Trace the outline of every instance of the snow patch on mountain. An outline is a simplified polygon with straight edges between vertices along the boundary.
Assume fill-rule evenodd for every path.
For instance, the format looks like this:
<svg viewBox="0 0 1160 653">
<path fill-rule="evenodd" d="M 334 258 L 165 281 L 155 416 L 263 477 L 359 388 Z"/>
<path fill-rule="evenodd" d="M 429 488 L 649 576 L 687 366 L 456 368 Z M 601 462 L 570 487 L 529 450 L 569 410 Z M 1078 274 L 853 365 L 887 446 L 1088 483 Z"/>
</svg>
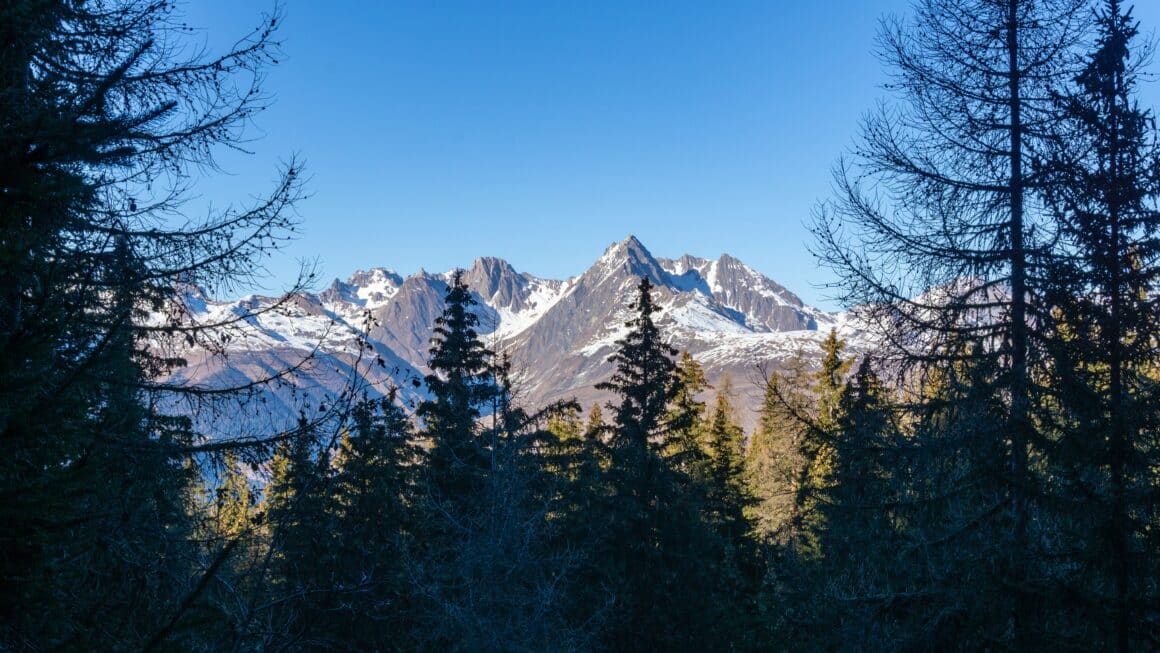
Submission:
<svg viewBox="0 0 1160 653">
<path fill-rule="evenodd" d="M 531 289 L 524 301 L 524 309 L 516 310 L 506 307 L 496 309 L 499 319 L 499 323 L 493 333 L 495 338 L 502 341 L 508 340 L 518 335 L 533 325 L 549 310 L 566 295 L 570 288 L 570 284 L 535 279 L 530 283 Z"/>
<path fill-rule="evenodd" d="M 662 313 L 662 320 L 671 321 L 673 328 L 694 337 L 703 334 L 741 334 L 752 333 L 752 329 L 748 328 L 734 316 L 727 315 L 718 307 L 712 305 L 711 300 L 700 294 L 691 294 L 672 302 Z"/>
</svg>

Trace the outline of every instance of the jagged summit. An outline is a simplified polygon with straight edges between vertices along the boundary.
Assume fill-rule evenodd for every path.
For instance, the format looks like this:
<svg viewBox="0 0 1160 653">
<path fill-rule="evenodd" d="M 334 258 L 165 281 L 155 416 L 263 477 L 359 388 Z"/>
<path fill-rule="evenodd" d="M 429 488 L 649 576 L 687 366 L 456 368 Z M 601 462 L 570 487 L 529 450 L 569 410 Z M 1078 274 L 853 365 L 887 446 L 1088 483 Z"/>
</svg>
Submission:
<svg viewBox="0 0 1160 653">
<path fill-rule="evenodd" d="M 635 236 L 629 235 L 624 239 L 609 246 L 594 266 L 580 277 L 597 278 L 601 280 L 617 274 L 638 277 L 647 277 L 657 286 L 667 285 L 667 274 L 648 250 Z"/>
<path fill-rule="evenodd" d="M 520 274 L 505 260 L 494 257 L 482 257 L 477 259 L 464 276 L 464 280 L 472 290 L 490 305 L 520 310 L 524 307 L 530 280 L 529 275 Z"/>
</svg>

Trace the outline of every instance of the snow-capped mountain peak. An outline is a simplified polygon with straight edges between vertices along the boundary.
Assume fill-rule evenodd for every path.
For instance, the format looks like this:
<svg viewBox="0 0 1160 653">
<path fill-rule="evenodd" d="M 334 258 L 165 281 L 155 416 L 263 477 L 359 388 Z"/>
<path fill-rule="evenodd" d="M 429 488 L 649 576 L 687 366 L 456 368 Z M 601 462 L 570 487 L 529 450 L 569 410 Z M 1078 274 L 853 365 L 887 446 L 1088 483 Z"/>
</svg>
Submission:
<svg viewBox="0 0 1160 653">
<path fill-rule="evenodd" d="M 593 387 L 612 373 L 608 357 L 625 332 L 640 277 L 648 277 L 655 286 L 654 298 L 660 310 L 654 317 L 669 343 L 703 361 L 710 381 L 727 372 L 741 383 L 761 365 L 775 365 L 800 349 L 812 353 L 831 326 L 841 327 L 847 336 L 856 334 L 840 317 L 808 306 L 788 290 L 726 253 L 713 260 L 684 255 L 676 259 L 656 258 L 632 235 L 608 247 L 590 269 L 568 280 L 543 279 L 517 270 L 503 258 L 481 257 L 462 272 L 478 303 L 479 331 L 490 347 L 512 354 L 522 401 L 533 404 L 575 396 L 586 404 L 602 397 Z M 350 374 L 364 374 L 351 339 L 360 334 L 375 350 L 376 356 L 390 364 L 370 382 L 380 388 L 385 382 L 416 387 L 408 381 L 426 374 L 433 323 L 444 308 L 444 296 L 452 274 L 430 274 L 423 270 L 404 277 L 386 268 L 371 268 L 334 283 L 320 294 L 301 297 L 285 312 L 246 317 L 260 337 L 238 339 L 230 346 L 243 356 L 232 356 L 231 380 L 254 369 L 270 369 L 270 363 L 255 363 L 277 350 L 279 360 L 286 360 L 287 350 L 317 348 Z M 214 302 L 193 294 L 185 301 L 202 313 L 245 309 L 245 302 Z M 316 383 L 330 392 L 338 392 L 339 377 Z M 339 326 L 328 330 L 322 323 L 329 321 Z"/>
</svg>

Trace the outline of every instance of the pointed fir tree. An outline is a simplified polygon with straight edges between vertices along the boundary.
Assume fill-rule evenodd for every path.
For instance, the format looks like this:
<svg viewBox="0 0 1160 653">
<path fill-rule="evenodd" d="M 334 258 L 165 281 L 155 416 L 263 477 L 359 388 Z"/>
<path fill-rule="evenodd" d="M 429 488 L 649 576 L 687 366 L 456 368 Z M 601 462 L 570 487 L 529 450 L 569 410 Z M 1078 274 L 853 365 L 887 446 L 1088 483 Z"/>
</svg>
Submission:
<svg viewBox="0 0 1160 653">
<path fill-rule="evenodd" d="M 352 406 L 350 427 L 342 436 L 334 462 L 333 490 L 328 511 L 333 521 L 336 573 L 334 578 L 338 609 L 332 611 L 327 628 L 340 636 L 341 645 L 352 650 L 379 650 L 403 646 L 414 603 L 409 577 L 415 553 L 414 522 L 415 466 L 420 454 L 411 424 L 397 404 L 393 390 L 377 401 L 365 398 Z"/>
<path fill-rule="evenodd" d="M 1018 595 L 1008 587 L 1009 580 L 995 576 L 991 570 L 1010 563 L 1011 547 L 989 527 L 988 519 L 1004 509 L 1009 500 L 1009 468 L 1003 436 L 1008 406 L 993 391 L 991 380 L 999 372 L 988 357 L 974 355 L 983 345 L 967 342 L 954 361 L 929 368 L 920 389 L 921 398 L 907 409 L 909 425 L 900 463 L 892 468 L 890 484 L 901 495 L 893 512 L 900 529 L 894 555 L 882 561 L 885 569 L 878 572 L 885 590 L 872 595 L 883 611 L 876 625 L 881 638 L 878 649 L 924 647 L 935 649 L 978 650 L 1010 636 L 1010 615 L 1015 612 Z M 1034 621 L 1022 624 L 1026 629 L 1036 626 Z"/>
<path fill-rule="evenodd" d="M 1062 637 L 1072 637 L 1075 648 L 1128 651 L 1154 644 L 1158 635 L 1158 588 L 1141 580 L 1155 576 L 1159 540 L 1141 535 L 1158 531 L 1154 517 L 1158 495 L 1153 470 L 1159 460 L 1152 436 L 1157 427 L 1156 359 L 1160 243 L 1155 236 L 1160 225 L 1160 142 L 1152 113 L 1139 105 L 1136 95 L 1143 64 L 1152 54 L 1148 43 L 1139 41 L 1139 24 L 1118 0 L 1105 0 L 1096 12 L 1096 39 L 1071 91 L 1060 100 L 1070 132 L 1050 170 L 1056 179 L 1044 192 L 1053 206 L 1069 256 L 1053 261 L 1047 300 L 1059 325 L 1049 339 L 1057 429 L 1051 445 L 1054 504 L 1061 503 L 1068 544 L 1060 548 L 1077 573 L 1053 575 L 1043 594 L 1053 597 L 1067 596 L 1091 617 L 1082 628 L 1062 617 L 1052 629 Z M 1075 607 L 1068 605 L 1058 609 L 1064 615 Z"/>
<path fill-rule="evenodd" d="M 596 387 L 615 392 L 614 419 L 609 436 L 609 464 L 604 477 L 607 493 L 597 516 L 600 537 L 592 558 L 615 600 L 602 641 L 610 650 L 723 650 L 738 633 L 730 628 L 735 606 L 717 583 L 725 563 L 720 538 L 702 521 L 703 485 L 670 465 L 663 454 L 670 446 L 671 425 L 666 421 L 679 390 L 676 364 L 671 358 L 677 351 L 665 343 L 651 316 L 659 310 L 653 302 L 651 281 L 645 276 L 639 284 L 629 333 L 617 343 L 619 347 L 610 359 L 616 365 L 611 380 Z"/>
<path fill-rule="evenodd" d="M 456 271 L 445 295 L 445 308 L 435 324 L 428 363 L 431 373 L 426 376 L 426 386 L 432 398 L 421 403 L 416 411 L 423 424 L 423 432 L 432 442 L 427 461 L 431 489 L 439 500 L 459 501 L 477 491 L 490 464 L 487 443 L 482 441 L 479 421 L 483 409 L 490 408 L 499 395 L 492 365 L 494 354 L 483 345 L 476 330 L 479 320 L 473 311 L 476 301 L 463 280 L 462 271 Z"/>
<path fill-rule="evenodd" d="M 584 429 L 584 435 L 589 438 L 594 438 L 599 436 L 606 428 L 603 417 L 603 412 L 599 404 L 594 404 L 590 409 Z"/>
<path fill-rule="evenodd" d="M 683 352 L 678 363 L 675 376 L 675 392 L 665 419 L 669 432 L 666 438 L 668 445 L 664 454 L 671 465 L 694 479 L 705 480 L 708 476 L 708 451 L 706 439 L 706 404 L 697 397 L 709 387 L 703 368 L 688 352 Z"/>
<path fill-rule="evenodd" d="M 721 382 L 708 428 L 706 441 L 708 457 L 707 502 L 709 520 L 732 550 L 742 557 L 747 556 L 752 527 L 746 515 L 754 500 L 745 481 L 744 432 L 735 421 L 731 397 L 732 387 L 727 375 Z"/>
<path fill-rule="evenodd" d="M 242 537 L 248 534 L 255 526 L 254 521 L 256 516 L 258 496 L 242 468 L 242 463 L 237 453 L 229 450 L 223 457 L 221 478 L 212 490 L 212 526 L 215 536 L 227 539 Z"/>
<path fill-rule="evenodd" d="M 830 426 L 833 452 L 832 483 L 822 492 L 820 509 L 825 526 L 819 541 L 823 555 L 817 566 L 813 599 L 819 626 L 812 631 L 814 645 L 820 649 L 839 647 L 845 642 L 858 641 L 869 650 L 890 649 L 890 640 L 880 635 L 890 631 L 892 617 L 889 603 L 872 597 L 890 596 L 891 589 L 907 584 L 906 570 L 896 563 L 901 544 L 895 525 L 899 524 L 896 508 L 904 494 L 900 489 L 905 477 L 898 473 L 907 466 L 906 443 L 895 425 L 887 392 L 871 365 L 870 357 L 864 357 L 852 378 L 843 387 L 837 421 Z"/>
<path fill-rule="evenodd" d="M 638 315 L 625 324 L 631 331 L 617 343 L 618 349 L 609 360 L 616 365 L 613 375 L 609 381 L 598 384 L 596 389 L 612 391 L 618 395 L 618 402 L 613 405 L 615 430 L 612 447 L 628 456 L 644 461 L 644 452 L 655 450 L 665 433 L 665 417 L 669 402 L 674 396 L 678 387 L 673 381 L 677 368 L 672 358 L 678 352 L 662 340 L 659 330 L 652 320 L 652 315 L 660 309 L 653 303 L 652 292 L 653 286 L 647 277 L 642 277 L 638 289 L 638 299 L 630 306 Z"/>
<path fill-rule="evenodd" d="M 834 435 L 842 418 L 842 397 L 845 386 L 845 379 L 853 360 L 842 358 L 846 343 L 837 336 L 836 329 L 832 329 L 821 345 L 823 356 L 813 392 L 816 403 L 816 408 L 806 427 L 800 447 L 800 454 L 804 463 L 795 499 L 795 530 L 799 535 L 799 547 L 803 555 L 817 557 L 825 554 L 820 549 L 820 536 L 827 526 L 822 508 L 826 496 L 835 484 L 835 458 Z"/>
<path fill-rule="evenodd" d="M 336 552 L 335 531 L 329 509 L 330 469 L 328 452 L 319 447 L 316 434 L 302 416 L 299 429 L 279 444 L 269 464 L 269 480 L 263 505 L 271 555 L 269 566 L 270 618 L 277 645 L 304 650 L 326 650 L 334 645 L 333 634 L 327 627 L 327 613 L 333 609 L 336 565 L 333 557 Z"/>
</svg>

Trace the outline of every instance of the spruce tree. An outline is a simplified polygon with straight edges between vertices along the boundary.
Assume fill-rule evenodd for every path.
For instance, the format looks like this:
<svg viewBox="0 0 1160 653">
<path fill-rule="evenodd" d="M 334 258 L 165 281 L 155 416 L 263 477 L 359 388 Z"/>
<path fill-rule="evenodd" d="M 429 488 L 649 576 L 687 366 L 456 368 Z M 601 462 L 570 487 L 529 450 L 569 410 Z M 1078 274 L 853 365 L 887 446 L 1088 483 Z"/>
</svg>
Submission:
<svg viewBox="0 0 1160 653">
<path fill-rule="evenodd" d="M 336 566 L 334 556 L 337 552 L 333 522 L 329 508 L 331 487 L 329 453 L 319 445 L 316 433 L 302 419 L 302 428 L 280 444 L 269 464 L 269 478 L 263 505 L 271 555 L 269 569 L 270 637 L 281 646 L 304 650 L 327 650 L 335 645 L 325 615 L 333 609 Z"/>
<path fill-rule="evenodd" d="M 714 407 L 706 429 L 707 473 L 705 480 L 705 520 L 712 527 L 723 544 L 726 557 L 721 566 L 723 572 L 722 583 L 733 582 L 734 596 L 739 599 L 751 597 L 760 578 L 761 568 L 758 559 L 754 526 L 749 519 L 749 510 L 757 503 L 746 480 L 745 453 L 745 433 L 736 422 L 731 400 L 732 386 L 726 375 L 720 382 Z"/>
<path fill-rule="evenodd" d="M 1056 625 L 1061 635 L 1070 634 L 1075 648 L 1127 651 L 1142 649 L 1157 638 L 1157 587 L 1142 580 L 1156 575 L 1157 540 L 1142 535 L 1156 529 L 1155 467 L 1159 459 L 1153 437 L 1157 424 L 1156 379 L 1157 301 L 1160 213 L 1160 145 L 1152 113 L 1140 107 L 1135 96 L 1141 66 L 1152 50 L 1138 39 L 1138 24 L 1118 0 L 1107 0 L 1097 12 L 1095 44 L 1075 80 L 1074 88 L 1059 100 L 1071 131 L 1049 169 L 1058 181 L 1046 189 L 1070 256 L 1053 262 L 1048 302 L 1059 325 L 1048 338 L 1057 431 L 1052 438 L 1053 499 L 1062 502 L 1069 554 L 1075 573 L 1057 575 L 1057 594 L 1067 595 L 1091 617 L 1082 627 L 1062 621 Z"/>
<path fill-rule="evenodd" d="M 735 421 L 734 412 L 730 396 L 732 390 L 730 380 L 726 376 L 721 382 L 708 428 L 707 439 L 708 466 L 710 471 L 708 504 L 710 508 L 710 523 L 714 523 L 725 539 L 733 548 L 740 548 L 749 535 L 750 526 L 745 514 L 753 500 L 744 481 L 744 431 Z"/>
<path fill-rule="evenodd" d="M 566 608 L 561 579 L 567 576 L 572 563 L 566 550 L 552 546 L 557 525 L 553 519 L 562 508 L 549 470 L 556 461 L 544 453 L 559 445 L 554 435 L 537 426 L 550 412 L 533 417 L 513 402 L 509 359 L 496 356 L 479 342 L 473 296 L 457 272 L 448 289 L 445 308 L 434 329 L 427 382 L 432 398 L 420 404 L 417 412 L 423 423 L 422 434 L 432 442 L 421 472 L 414 579 L 417 601 L 411 634 L 418 648 L 438 650 L 508 651 L 567 647 L 573 634 L 564 627 Z"/>
<path fill-rule="evenodd" d="M 419 404 L 417 415 L 423 422 L 423 431 L 432 443 L 427 462 L 432 491 L 441 499 L 457 501 L 467 498 L 480 488 L 483 476 L 490 465 L 487 452 L 488 443 L 482 442 L 479 421 L 483 409 L 490 408 L 499 394 L 492 367 L 493 353 L 482 344 L 476 331 L 479 319 L 472 309 L 476 302 L 462 278 L 462 271 L 456 271 L 445 295 L 445 308 L 435 324 L 428 363 L 431 373 L 426 376 L 426 386 L 432 398 Z"/>
<path fill-rule="evenodd" d="M 895 563 L 903 544 L 898 535 L 898 505 L 904 494 L 905 475 L 898 473 L 908 463 L 906 438 L 895 421 L 889 395 L 873 369 L 869 357 L 864 357 L 854 375 L 843 386 L 837 420 L 828 427 L 833 456 L 830 484 L 822 494 L 821 510 L 826 528 L 821 532 L 820 547 L 824 554 L 820 562 L 814 598 L 821 625 L 814 633 L 821 649 L 857 640 L 865 650 L 890 650 L 896 619 L 888 599 L 875 599 L 892 594 L 890 589 L 908 583 L 905 567 Z"/>
<path fill-rule="evenodd" d="M 832 329 L 821 345 L 823 356 L 813 391 L 816 404 L 812 415 L 807 417 L 806 427 L 800 445 L 800 453 L 804 466 L 796 489 L 795 506 L 796 530 L 799 534 L 800 553 L 809 557 L 822 557 L 820 539 L 823 531 L 828 527 L 822 507 L 825 503 L 825 498 L 835 484 L 835 458 L 834 435 L 843 417 L 841 400 L 845 385 L 845 377 L 853 361 L 843 357 L 844 341 L 838 338 L 836 329 Z"/>
<path fill-rule="evenodd" d="M 351 650 L 380 650 L 404 647 L 408 624 L 414 620 L 414 597 L 409 575 L 413 570 L 415 553 L 415 470 L 419 457 L 412 426 L 390 393 L 380 400 L 363 399 L 352 407 L 350 428 L 342 435 L 335 458 L 333 488 L 328 511 L 332 520 L 335 551 L 330 555 L 336 566 L 334 582 L 338 608 L 332 611 L 326 627 L 339 636 L 342 646 Z"/>
<path fill-rule="evenodd" d="M 730 629 L 731 599 L 722 595 L 716 581 L 721 575 L 724 556 L 720 539 L 702 520 L 704 501 L 703 485 L 671 465 L 664 455 L 671 448 L 672 425 L 666 421 L 679 390 L 674 349 L 665 343 L 651 316 L 659 310 L 653 302 L 651 281 L 646 277 L 640 281 L 629 333 L 617 343 L 619 347 L 610 359 L 616 366 L 611 380 L 596 387 L 614 392 L 618 399 L 609 406 L 615 413 L 608 444 L 609 462 L 605 475 L 606 494 L 597 518 L 600 537 L 592 559 L 615 597 L 603 644 L 613 650 L 703 649 L 712 650 L 726 648 L 731 638 L 741 635 Z"/>
</svg>

